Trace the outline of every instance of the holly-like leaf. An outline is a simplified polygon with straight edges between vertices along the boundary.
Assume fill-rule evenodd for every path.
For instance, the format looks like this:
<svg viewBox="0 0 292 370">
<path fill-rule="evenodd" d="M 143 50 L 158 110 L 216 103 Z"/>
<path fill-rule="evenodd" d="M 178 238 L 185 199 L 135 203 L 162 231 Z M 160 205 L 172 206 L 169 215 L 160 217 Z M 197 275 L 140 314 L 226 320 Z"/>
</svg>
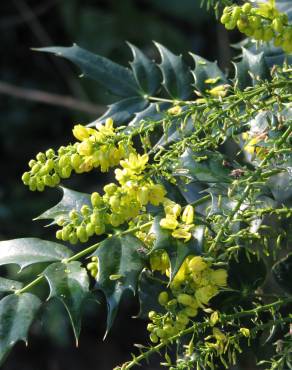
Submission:
<svg viewBox="0 0 292 370">
<path fill-rule="evenodd" d="M 157 121 L 161 119 L 162 119 L 165 114 L 164 111 L 172 105 L 169 103 L 150 103 L 148 107 L 142 111 L 140 112 L 135 113 L 135 117 L 131 120 L 128 126 L 125 130 L 126 132 L 130 132 L 134 127 L 139 127 L 144 123 L 142 122 L 153 120 Z"/>
<path fill-rule="evenodd" d="M 186 242 L 186 243 L 178 239 L 172 237 L 171 231 L 161 228 L 160 224 L 161 216 L 156 216 L 153 225 L 151 229 L 151 233 L 155 234 L 155 240 L 154 245 L 152 251 L 162 249 L 166 251 L 169 257 L 170 261 L 171 270 L 170 277 L 170 281 L 174 278 L 186 257 L 190 255 L 198 255 L 202 254 L 203 250 L 204 234 L 204 226 L 200 225 L 196 226 L 193 236 L 190 241 Z"/>
<path fill-rule="evenodd" d="M 191 71 L 195 79 L 195 86 L 199 91 L 204 92 L 207 90 L 219 85 L 225 84 L 228 82 L 224 74 L 218 66 L 216 62 L 211 62 L 195 54 L 190 53 L 195 62 L 195 70 Z M 208 80 L 213 80 L 212 83 L 208 83 Z"/>
<path fill-rule="evenodd" d="M 273 275 L 276 281 L 280 286 L 283 290 L 284 289 L 287 293 L 292 294 L 292 285 L 291 281 L 292 281 L 291 277 L 292 267 L 292 253 L 289 253 L 288 255 L 279 261 L 274 265 L 272 269 Z"/>
<path fill-rule="evenodd" d="M 248 86 L 252 86 L 256 85 L 259 79 L 265 79 L 269 78 L 269 71 L 266 63 L 264 57 L 264 53 L 255 51 L 253 52 L 247 49 L 242 48 L 242 59 L 240 62 L 234 63 L 235 69 L 235 80 L 239 88 L 242 89 L 246 88 Z"/>
<path fill-rule="evenodd" d="M 140 94 L 140 89 L 131 70 L 116 63 L 104 57 L 95 54 L 79 47 L 79 46 L 75 44 L 70 47 L 48 47 L 36 49 L 39 51 L 53 53 L 61 57 L 68 59 L 80 67 L 84 76 L 94 79 L 115 95 L 125 97 L 136 96 Z"/>
<path fill-rule="evenodd" d="M 132 97 L 121 100 L 115 103 L 110 105 L 108 110 L 99 118 L 93 122 L 88 125 L 89 127 L 96 126 L 97 123 L 104 123 L 107 118 L 112 118 L 115 123 L 119 125 L 125 124 L 134 117 L 135 113 L 143 111 L 147 106 L 149 104 L 148 100 L 138 96 L 139 97 Z"/>
<path fill-rule="evenodd" d="M 23 341 L 27 344 L 27 337 L 30 326 L 41 304 L 39 298 L 34 295 L 28 293 L 24 293 L 20 295 L 11 294 L 7 296 L 0 301 L 0 365 L 2 364 L 12 347 L 19 341 Z"/>
<path fill-rule="evenodd" d="M 164 291 L 166 286 L 159 282 L 158 278 L 154 275 L 148 270 L 144 270 L 140 276 L 138 290 L 139 299 L 140 305 L 140 309 L 138 317 L 144 319 L 148 319 L 148 315 L 149 311 L 153 310 L 157 312 L 162 312 L 163 310 L 162 306 L 159 304 L 158 299 L 160 292 Z M 164 283 L 167 284 L 167 282 Z"/>
<path fill-rule="evenodd" d="M 131 49 L 134 58 L 132 62 L 130 62 L 131 67 L 136 80 L 140 87 L 143 93 L 149 95 L 153 95 L 158 89 L 161 83 L 161 74 L 156 64 L 152 61 L 138 48 L 129 42 L 128 44 Z"/>
<path fill-rule="evenodd" d="M 169 50 L 160 44 L 156 42 L 154 43 L 158 49 L 161 56 L 161 64 L 159 64 L 163 77 L 163 85 L 170 96 L 174 99 L 185 99 L 189 98 L 192 93 L 191 85 L 193 82 L 192 76 L 189 67 L 184 63 L 181 55 L 178 56 L 169 51 Z"/>
<path fill-rule="evenodd" d="M 191 149 L 187 149 L 183 154 L 180 159 L 179 163 L 175 171 L 175 175 L 180 176 L 186 177 L 194 181 L 209 183 L 216 183 L 227 182 L 227 183 L 231 181 L 229 174 L 230 170 L 223 166 L 224 157 L 219 152 L 215 153 L 207 151 L 206 152 L 194 153 Z"/>
<path fill-rule="evenodd" d="M 71 256 L 72 252 L 66 247 L 58 243 L 53 242 L 44 240 L 37 238 L 20 238 L 18 239 L 8 240 L 0 242 L 0 265 L 13 264 L 17 264 L 22 269 L 32 264 L 43 262 L 60 261 Z"/>
<path fill-rule="evenodd" d="M 81 328 L 81 319 L 82 309 L 85 301 L 88 297 L 89 291 L 89 279 L 85 268 L 81 266 L 80 262 L 74 261 L 66 264 L 57 262 L 52 264 L 45 269 L 43 273 L 49 284 L 50 288 L 50 292 L 49 299 L 56 297 L 58 299 L 63 303 L 69 315 L 72 325 L 77 344 Z"/>
<path fill-rule="evenodd" d="M 98 256 L 99 268 L 96 287 L 102 291 L 106 296 L 108 309 L 107 326 L 107 333 L 112 325 L 118 310 L 119 303 L 125 291 L 130 290 L 135 294 L 136 291 L 138 278 L 145 264 L 146 254 L 147 250 L 141 241 L 134 236 L 129 234 L 129 235 L 111 237 L 104 240 L 94 254 L 94 256 Z"/>
<path fill-rule="evenodd" d="M 22 288 L 23 284 L 20 282 L 4 278 L 0 277 L 0 292 L 13 292 L 17 290 Z"/>
<path fill-rule="evenodd" d="M 46 211 L 39 216 L 35 218 L 35 220 L 48 219 L 53 219 L 52 225 L 56 223 L 58 219 L 63 218 L 66 220 L 69 220 L 69 212 L 73 209 L 77 209 L 78 213 L 83 205 L 91 205 L 90 199 L 90 195 L 85 193 L 78 192 L 64 187 L 60 187 L 63 192 L 63 196 L 61 200 L 58 204 L 51 208 Z"/>
</svg>

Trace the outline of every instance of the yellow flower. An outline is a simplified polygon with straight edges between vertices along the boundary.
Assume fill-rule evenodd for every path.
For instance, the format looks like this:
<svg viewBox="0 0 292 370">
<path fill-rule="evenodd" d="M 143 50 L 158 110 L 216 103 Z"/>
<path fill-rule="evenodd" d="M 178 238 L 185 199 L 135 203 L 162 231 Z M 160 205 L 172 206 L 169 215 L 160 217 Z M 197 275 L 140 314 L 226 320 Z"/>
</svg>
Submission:
<svg viewBox="0 0 292 370">
<path fill-rule="evenodd" d="M 210 90 L 206 90 L 210 93 L 209 94 L 215 97 L 225 97 L 227 93 L 227 86 L 225 85 L 219 85 L 215 87 Z"/>
<path fill-rule="evenodd" d="M 155 206 L 157 206 L 164 201 L 164 198 L 166 194 L 166 191 L 163 185 L 159 184 L 153 184 L 149 186 L 149 192 L 148 196 L 149 198 L 149 202 Z"/>
<path fill-rule="evenodd" d="M 181 113 L 182 109 L 180 106 L 176 105 L 176 106 L 171 107 L 173 108 L 169 108 L 167 112 L 172 115 L 176 115 Z"/>
<path fill-rule="evenodd" d="M 210 279 L 213 283 L 214 284 L 218 286 L 226 286 L 227 284 L 227 277 L 228 275 L 226 270 L 222 269 L 217 269 L 219 270 L 211 270 L 210 273 Z"/>
<path fill-rule="evenodd" d="M 188 242 L 191 239 L 192 235 L 191 233 L 187 231 L 182 228 L 178 228 L 172 232 L 172 236 L 177 239 L 184 239 L 184 242 Z"/>
<path fill-rule="evenodd" d="M 128 158 L 124 160 L 120 161 L 121 166 L 125 169 L 127 169 L 131 171 L 136 174 L 138 174 L 142 172 L 144 170 L 149 158 L 147 154 L 142 155 L 142 156 L 138 154 L 130 153 L 129 158 Z"/>
<path fill-rule="evenodd" d="M 81 155 L 88 156 L 92 154 L 93 150 L 93 145 L 89 140 L 85 140 L 78 144 L 77 148 L 77 152 Z"/>
<path fill-rule="evenodd" d="M 192 205 L 187 205 L 184 210 L 182 216 L 182 221 L 186 223 L 187 224 L 192 224 L 194 220 L 194 209 Z"/>
<path fill-rule="evenodd" d="M 90 134 L 88 131 L 88 129 L 86 127 L 79 124 L 80 125 L 75 125 L 72 131 L 74 136 L 77 140 L 82 141 L 88 138 L 89 138 Z"/>
<path fill-rule="evenodd" d="M 194 273 L 198 273 L 206 269 L 208 266 L 206 262 L 204 262 L 203 258 L 199 256 L 195 256 L 189 261 L 188 266 L 190 270 Z"/>
<path fill-rule="evenodd" d="M 218 293 L 218 289 L 215 287 L 211 285 L 207 286 L 205 286 L 200 288 L 196 290 L 195 295 L 196 298 L 200 306 L 203 306 L 204 304 L 208 304 L 209 300 L 213 297 Z"/>
<path fill-rule="evenodd" d="M 176 219 L 180 214 L 181 210 L 181 206 L 178 204 L 174 202 L 167 198 L 166 198 L 163 203 L 165 213 L 167 214 L 165 215 L 171 215 L 175 217 Z"/>
<path fill-rule="evenodd" d="M 105 124 L 98 124 L 97 126 L 97 130 L 98 130 L 100 134 L 104 135 L 105 137 L 108 136 L 112 136 L 116 133 L 114 133 L 113 122 L 112 118 L 108 118 L 107 120 L 106 118 Z"/>
<path fill-rule="evenodd" d="M 162 218 L 160 221 L 160 226 L 164 229 L 175 230 L 178 225 L 178 222 L 175 217 L 169 215 L 165 218 Z"/>
</svg>

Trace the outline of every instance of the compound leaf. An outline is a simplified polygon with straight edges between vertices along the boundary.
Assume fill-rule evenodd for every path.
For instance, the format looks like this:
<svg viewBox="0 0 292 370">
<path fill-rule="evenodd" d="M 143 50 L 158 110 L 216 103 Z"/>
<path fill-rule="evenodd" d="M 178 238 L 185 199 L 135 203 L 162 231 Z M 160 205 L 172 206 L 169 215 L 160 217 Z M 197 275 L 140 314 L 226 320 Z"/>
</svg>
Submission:
<svg viewBox="0 0 292 370">
<path fill-rule="evenodd" d="M 2 364 L 9 352 L 16 342 L 21 341 L 27 342 L 27 337 L 30 326 L 41 304 L 39 298 L 32 294 L 28 293 L 24 293 L 19 295 L 12 294 L 7 296 L 0 301 L 0 365 Z"/>
</svg>

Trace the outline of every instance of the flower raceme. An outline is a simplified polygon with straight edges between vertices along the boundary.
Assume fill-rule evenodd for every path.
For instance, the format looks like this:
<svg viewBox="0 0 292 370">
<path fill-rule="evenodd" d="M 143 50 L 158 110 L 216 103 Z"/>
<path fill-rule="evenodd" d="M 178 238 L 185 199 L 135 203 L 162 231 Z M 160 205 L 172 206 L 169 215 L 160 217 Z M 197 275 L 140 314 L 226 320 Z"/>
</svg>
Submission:
<svg viewBox="0 0 292 370">
<path fill-rule="evenodd" d="M 111 183 L 104 186 L 104 196 L 96 192 L 91 194 L 91 206 L 85 205 L 81 207 L 80 211 L 72 210 L 69 215 L 69 219 L 65 220 L 61 218 L 58 223 L 63 228 L 57 231 L 56 235 L 58 239 L 67 240 L 74 244 L 79 240 L 85 243 L 93 234 L 100 235 L 105 233 L 107 229 L 116 227 L 135 218 L 143 211 L 145 211 L 145 206 L 149 203 L 156 206 L 163 202 L 165 198 L 166 192 L 164 188 L 161 184 L 156 184 L 150 179 L 146 179 L 142 173 L 145 169 L 149 159 L 147 155 L 142 155 L 131 153 L 128 159 L 122 160 L 120 163 L 123 169 L 115 169 L 116 180 L 120 184 Z"/>
<path fill-rule="evenodd" d="M 29 186 L 30 190 L 34 190 L 43 191 L 46 186 L 53 187 L 57 186 L 61 180 L 70 177 L 72 171 L 79 173 L 88 172 L 95 168 L 99 167 L 102 172 L 108 171 L 110 167 L 117 166 L 121 159 L 125 158 L 134 150 L 131 143 L 122 140 L 117 143 L 115 130 L 113 126 L 113 120 L 109 118 L 104 125 L 99 125 L 96 129 L 90 128 L 80 125 L 76 125 L 73 129 L 73 135 L 79 141 L 65 147 L 63 146 L 58 149 L 57 154 L 52 148 L 43 153 L 38 153 L 35 159 L 29 162 L 30 171 L 24 173 L 22 177 L 24 184 Z"/>
<path fill-rule="evenodd" d="M 171 281 L 167 290 L 161 292 L 158 297 L 159 304 L 168 312 L 163 315 L 153 311 L 149 312 L 149 317 L 152 322 L 147 327 L 150 332 L 150 341 L 155 342 L 165 339 L 174 335 L 185 329 L 190 321 L 198 314 L 199 309 L 205 308 L 213 297 L 218 294 L 219 288 L 227 285 L 227 271 L 223 269 L 213 269 L 210 264 L 204 260 L 201 256 L 188 256 L 185 260 L 173 280 Z M 170 266 L 168 257 L 166 252 L 161 251 L 157 251 L 151 255 L 150 260 L 151 269 L 160 271 L 163 274 L 170 275 Z"/>
<path fill-rule="evenodd" d="M 243 33 L 248 36 L 252 37 L 256 40 L 268 42 L 273 40 L 275 47 L 282 47 L 285 52 L 290 53 L 292 52 L 292 25 L 288 23 L 288 18 L 287 14 L 278 12 L 274 0 L 271 0 L 266 2 L 260 3 L 258 7 L 252 7 L 251 3 L 246 3 L 242 6 L 230 6 L 225 8 L 221 20 L 225 27 L 230 30 L 236 27 Z"/>
</svg>

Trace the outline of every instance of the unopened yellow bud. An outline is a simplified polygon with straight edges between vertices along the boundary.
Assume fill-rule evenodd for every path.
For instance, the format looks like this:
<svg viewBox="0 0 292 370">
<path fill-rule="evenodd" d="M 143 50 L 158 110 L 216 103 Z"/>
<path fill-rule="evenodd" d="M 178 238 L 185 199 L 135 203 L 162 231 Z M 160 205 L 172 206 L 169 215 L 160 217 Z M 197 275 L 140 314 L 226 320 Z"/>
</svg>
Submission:
<svg viewBox="0 0 292 370">
<path fill-rule="evenodd" d="M 214 326 L 219 320 L 219 316 L 218 311 L 214 311 L 211 315 L 210 318 L 210 322 L 211 326 Z"/>
<path fill-rule="evenodd" d="M 194 209 L 192 205 L 187 205 L 184 210 L 182 216 L 182 221 L 186 223 L 187 224 L 192 224 L 194 220 Z"/>
<path fill-rule="evenodd" d="M 165 291 L 164 291 L 160 293 L 158 297 L 158 301 L 160 305 L 164 306 L 168 303 L 169 297 L 167 292 Z"/>
<path fill-rule="evenodd" d="M 188 294 L 182 293 L 177 296 L 177 301 L 181 304 L 183 305 L 193 307 L 191 306 L 197 307 L 197 306 L 195 298 Z"/>
<path fill-rule="evenodd" d="M 207 268 L 208 266 L 206 262 L 204 262 L 203 258 L 199 256 L 195 256 L 189 261 L 188 266 L 190 270 L 194 273 L 199 273 Z"/>
<path fill-rule="evenodd" d="M 176 115 L 181 113 L 182 109 L 180 106 L 177 105 L 169 109 L 168 110 L 167 112 L 172 115 Z"/>
<path fill-rule="evenodd" d="M 242 335 L 243 333 L 243 336 L 248 337 L 250 337 L 250 330 L 247 328 L 240 328 L 240 330 L 239 330 Z"/>
<path fill-rule="evenodd" d="M 217 328 L 215 326 L 213 329 L 213 336 L 214 336 L 216 340 L 221 341 L 226 341 L 227 338 L 225 334 Z"/>
</svg>

